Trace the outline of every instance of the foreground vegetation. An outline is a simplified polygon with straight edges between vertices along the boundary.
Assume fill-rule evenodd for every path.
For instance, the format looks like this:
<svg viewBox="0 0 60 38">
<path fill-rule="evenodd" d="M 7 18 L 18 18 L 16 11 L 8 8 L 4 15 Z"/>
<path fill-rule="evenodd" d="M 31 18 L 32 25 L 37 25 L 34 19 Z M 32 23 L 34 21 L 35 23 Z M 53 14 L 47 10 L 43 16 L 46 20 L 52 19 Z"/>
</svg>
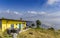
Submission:
<svg viewBox="0 0 60 38">
<path fill-rule="evenodd" d="M 18 34 L 17 38 L 60 38 L 60 31 L 48 30 L 43 29 L 39 28 L 41 29 L 37 28 L 39 29 L 30 29 L 26 31 L 19 34 Z M 3 35 L 0 30 L 0 38 L 12 38 L 12 36 L 7 34 L 6 31 Z"/>
</svg>

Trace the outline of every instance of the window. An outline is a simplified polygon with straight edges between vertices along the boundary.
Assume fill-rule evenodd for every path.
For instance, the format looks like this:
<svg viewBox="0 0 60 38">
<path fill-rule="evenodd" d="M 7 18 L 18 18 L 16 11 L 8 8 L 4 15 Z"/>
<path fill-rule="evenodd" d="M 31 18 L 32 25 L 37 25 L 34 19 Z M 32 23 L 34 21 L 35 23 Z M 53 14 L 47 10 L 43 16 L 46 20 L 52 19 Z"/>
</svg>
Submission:
<svg viewBox="0 0 60 38">
<path fill-rule="evenodd" d="M 14 29 L 14 24 L 11 24 L 11 29 Z"/>
<path fill-rule="evenodd" d="M 22 23 L 22 28 L 24 28 L 25 23 Z"/>
</svg>

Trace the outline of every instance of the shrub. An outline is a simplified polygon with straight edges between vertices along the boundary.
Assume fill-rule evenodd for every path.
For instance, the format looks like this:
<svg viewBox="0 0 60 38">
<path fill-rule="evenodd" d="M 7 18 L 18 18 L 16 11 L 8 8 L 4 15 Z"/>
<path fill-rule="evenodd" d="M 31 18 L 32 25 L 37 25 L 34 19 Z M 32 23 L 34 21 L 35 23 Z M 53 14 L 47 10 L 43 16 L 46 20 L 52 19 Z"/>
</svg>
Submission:
<svg viewBox="0 0 60 38">
<path fill-rule="evenodd" d="M 52 27 L 50 28 L 47 29 L 49 30 L 54 30 L 54 28 Z"/>
</svg>

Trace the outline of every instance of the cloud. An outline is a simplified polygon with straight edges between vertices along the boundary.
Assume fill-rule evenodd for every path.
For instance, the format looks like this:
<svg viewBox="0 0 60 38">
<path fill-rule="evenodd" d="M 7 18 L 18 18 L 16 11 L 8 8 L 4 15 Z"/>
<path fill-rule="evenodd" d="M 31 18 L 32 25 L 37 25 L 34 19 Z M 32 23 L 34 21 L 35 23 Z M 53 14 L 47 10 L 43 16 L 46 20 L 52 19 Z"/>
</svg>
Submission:
<svg viewBox="0 0 60 38">
<path fill-rule="evenodd" d="M 12 12 L 17 15 L 24 15 L 21 13 L 16 11 Z"/>
<path fill-rule="evenodd" d="M 0 11 L 0 13 L 8 13 L 12 12 L 8 9 L 9 10 Z"/>
<path fill-rule="evenodd" d="M 19 12 L 15 11 L 14 12 L 15 14 L 19 14 Z"/>
<path fill-rule="evenodd" d="M 48 13 L 43 11 L 38 14 L 42 15 L 46 15 Z"/>
<path fill-rule="evenodd" d="M 50 5 L 55 3 L 57 1 L 55 0 L 48 0 L 48 4 L 50 4 Z"/>
<path fill-rule="evenodd" d="M 21 13 L 16 11 L 8 10 L 10 9 L 3 11 L 3 13 L 15 14 L 18 15 L 24 15 Z"/>
<path fill-rule="evenodd" d="M 10 12 L 9 8 L 8 10 L 6 10 L 7 13 L 11 13 Z"/>
<path fill-rule="evenodd" d="M 37 14 L 42 15 L 48 14 L 47 13 L 43 11 L 39 12 L 35 11 L 28 11 L 28 13 L 33 14 L 39 15 Z"/>
<path fill-rule="evenodd" d="M 47 13 L 49 14 L 45 15 L 46 18 L 52 20 L 59 20 L 60 18 L 60 11 L 59 11 L 52 13 Z"/>
<path fill-rule="evenodd" d="M 59 11 L 52 13 L 48 13 L 42 20 L 43 23 L 47 23 L 53 25 L 57 25 L 58 27 L 58 23 L 60 26 L 60 11 Z"/>
<path fill-rule="evenodd" d="M 60 21 L 60 11 L 54 12 L 53 13 L 48 13 L 43 11 L 41 12 L 34 11 L 33 13 L 29 11 L 29 14 L 28 15 L 30 17 L 31 16 L 32 19 L 36 18 L 35 19 L 41 19 L 45 21 L 50 21 L 51 22 L 53 21 L 53 22 L 56 22 L 56 21 L 59 22 Z M 31 16 L 32 14 L 33 16 Z M 30 14 L 30 15 L 29 14 Z"/>
<path fill-rule="evenodd" d="M 57 17 L 55 16 L 60 16 L 60 11 L 57 11 L 57 12 L 47 14 L 48 16 Z"/>
<path fill-rule="evenodd" d="M 60 2 L 60 0 L 48 0 L 47 4 L 48 3 L 50 5 L 52 5 L 56 3 Z"/>
<path fill-rule="evenodd" d="M 28 13 L 34 14 L 38 14 L 37 13 L 36 11 L 28 11 Z"/>
<path fill-rule="evenodd" d="M 1 11 L 0 15 L 0 19 L 1 17 L 13 19 L 17 19 L 21 17 L 22 17 L 23 14 L 19 12 L 10 10 L 9 9 L 7 10 Z"/>
</svg>

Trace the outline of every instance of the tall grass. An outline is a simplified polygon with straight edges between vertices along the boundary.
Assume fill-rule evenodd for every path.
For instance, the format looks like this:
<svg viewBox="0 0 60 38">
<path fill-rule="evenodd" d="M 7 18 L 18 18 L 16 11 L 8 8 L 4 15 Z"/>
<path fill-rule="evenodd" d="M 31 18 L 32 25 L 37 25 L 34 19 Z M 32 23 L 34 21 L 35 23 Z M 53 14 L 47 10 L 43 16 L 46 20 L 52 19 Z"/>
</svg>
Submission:
<svg viewBox="0 0 60 38">
<path fill-rule="evenodd" d="M 6 31 L 4 32 L 2 32 L 1 28 L 0 31 L 0 38 L 13 38 L 9 35 L 8 35 Z"/>
<path fill-rule="evenodd" d="M 24 32 L 22 32 L 19 34 L 18 34 L 17 38 L 60 38 L 60 31 L 55 32 L 54 30 L 48 30 L 40 28 L 35 29 L 31 28 L 33 29 L 30 29 Z M 8 35 L 6 31 L 3 33 L 1 32 L 1 28 L 0 30 L 0 38 L 12 38 L 12 36 L 10 35 Z"/>
<path fill-rule="evenodd" d="M 57 31 L 57 34 L 54 30 L 50 30 L 42 29 L 44 30 L 37 28 L 39 29 L 31 29 L 25 32 L 20 33 L 18 36 L 18 38 L 60 38 L 60 35 Z"/>
</svg>

